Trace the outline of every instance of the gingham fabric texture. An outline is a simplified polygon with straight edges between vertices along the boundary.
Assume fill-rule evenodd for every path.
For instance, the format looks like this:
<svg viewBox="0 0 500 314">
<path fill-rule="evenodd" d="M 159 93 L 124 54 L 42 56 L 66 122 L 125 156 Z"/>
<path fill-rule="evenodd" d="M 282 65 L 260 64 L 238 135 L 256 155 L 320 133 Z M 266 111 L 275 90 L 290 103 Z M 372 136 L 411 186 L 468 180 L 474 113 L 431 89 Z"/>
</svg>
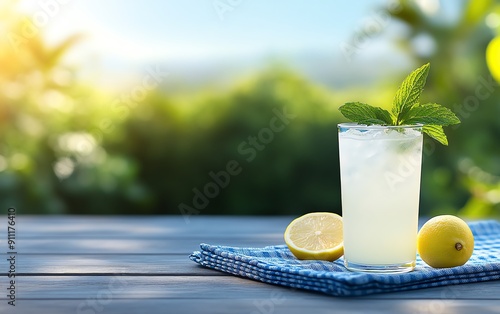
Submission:
<svg viewBox="0 0 500 314">
<path fill-rule="evenodd" d="M 343 266 L 343 257 L 334 262 L 297 260 L 285 245 L 270 246 L 262 248 L 243 248 L 200 244 L 201 250 L 191 253 L 190 259 L 203 266 L 235 275 L 277 285 L 320 292 L 335 296 L 359 296 L 377 293 L 390 292 L 487 281 L 500 279 L 500 223 L 492 220 L 471 222 L 469 224 L 474 235 L 475 243 L 474 253 L 471 258 L 465 265 L 452 268 L 435 269 L 428 266 L 417 256 L 417 265 L 415 270 L 411 272 L 398 274 L 379 274 L 350 272 Z"/>
</svg>

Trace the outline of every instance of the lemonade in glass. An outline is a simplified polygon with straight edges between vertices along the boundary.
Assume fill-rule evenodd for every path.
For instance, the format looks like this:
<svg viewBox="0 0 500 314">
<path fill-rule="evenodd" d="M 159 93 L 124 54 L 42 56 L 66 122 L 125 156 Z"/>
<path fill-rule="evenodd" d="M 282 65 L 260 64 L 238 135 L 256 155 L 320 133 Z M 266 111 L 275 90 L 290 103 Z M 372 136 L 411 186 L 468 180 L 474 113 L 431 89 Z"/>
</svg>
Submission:
<svg viewBox="0 0 500 314">
<path fill-rule="evenodd" d="M 416 258 L 416 240 L 418 228 L 418 216 L 422 153 L 422 125 L 400 126 L 361 125 L 354 123 L 338 124 L 339 151 L 341 180 L 342 212 L 344 227 L 344 263 L 349 270 L 375 272 L 406 272 L 414 269 Z"/>
</svg>

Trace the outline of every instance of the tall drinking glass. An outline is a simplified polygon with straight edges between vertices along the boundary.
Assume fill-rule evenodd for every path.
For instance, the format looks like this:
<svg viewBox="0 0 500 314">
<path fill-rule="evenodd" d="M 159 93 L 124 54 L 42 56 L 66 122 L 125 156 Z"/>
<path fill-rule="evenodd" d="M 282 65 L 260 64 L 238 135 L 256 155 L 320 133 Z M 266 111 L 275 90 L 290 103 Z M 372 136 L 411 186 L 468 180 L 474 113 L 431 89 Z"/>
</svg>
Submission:
<svg viewBox="0 0 500 314">
<path fill-rule="evenodd" d="M 352 123 L 338 124 L 340 168 L 341 178 L 342 212 L 344 227 L 344 254 L 345 266 L 351 271 L 380 272 L 407 272 L 414 269 L 416 261 L 416 239 L 418 228 L 418 216 L 423 138 L 421 125 L 403 126 L 369 126 Z"/>
</svg>

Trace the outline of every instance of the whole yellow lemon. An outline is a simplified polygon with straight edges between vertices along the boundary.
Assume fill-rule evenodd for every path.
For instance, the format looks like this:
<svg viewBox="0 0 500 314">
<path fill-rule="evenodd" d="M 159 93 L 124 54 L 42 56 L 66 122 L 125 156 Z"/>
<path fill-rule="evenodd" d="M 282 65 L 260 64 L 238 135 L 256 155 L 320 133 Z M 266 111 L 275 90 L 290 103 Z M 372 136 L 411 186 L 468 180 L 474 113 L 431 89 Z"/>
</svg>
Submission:
<svg viewBox="0 0 500 314">
<path fill-rule="evenodd" d="M 474 237 L 468 225 L 461 219 L 452 215 L 441 215 L 428 220 L 422 227 L 418 233 L 417 238 L 417 249 L 422 260 L 430 266 L 436 268 L 443 268 L 460 266 L 464 264 L 469 260 L 473 253 L 474 245 Z"/>
</svg>

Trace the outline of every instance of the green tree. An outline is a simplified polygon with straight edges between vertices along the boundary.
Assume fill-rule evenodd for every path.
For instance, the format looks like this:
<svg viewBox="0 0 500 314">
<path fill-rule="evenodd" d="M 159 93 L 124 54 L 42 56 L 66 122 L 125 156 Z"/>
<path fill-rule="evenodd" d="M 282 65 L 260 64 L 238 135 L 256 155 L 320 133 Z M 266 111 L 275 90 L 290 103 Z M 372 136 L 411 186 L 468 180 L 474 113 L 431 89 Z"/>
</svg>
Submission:
<svg viewBox="0 0 500 314">
<path fill-rule="evenodd" d="M 459 18 L 453 21 L 444 21 L 438 17 L 427 15 L 414 1 L 401 1 L 401 10 L 387 12 L 409 29 L 405 35 L 396 39 L 397 44 L 419 65 L 430 61 L 432 65 L 432 74 L 428 82 L 425 94 L 428 99 L 445 104 L 457 114 L 462 121 L 458 127 L 448 128 L 450 147 L 437 147 L 428 151 L 424 161 L 422 189 L 422 207 L 434 214 L 464 208 L 460 213 L 472 216 L 481 216 L 498 214 L 500 199 L 486 196 L 498 193 L 500 168 L 498 138 L 500 134 L 500 124 L 498 120 L 498 99 L 500 95 L 500 89 L 493 81 L 486 65 L 485 50 L 493 35 L 493 31 L 485 23 L 485 19 L 494 9 L 498 2 L 491 0 L 461 2 L 461 12 Z M 421 49 L 417 45 L 423 40 L 431 44 L 429 49 Z"/>
</svg>

